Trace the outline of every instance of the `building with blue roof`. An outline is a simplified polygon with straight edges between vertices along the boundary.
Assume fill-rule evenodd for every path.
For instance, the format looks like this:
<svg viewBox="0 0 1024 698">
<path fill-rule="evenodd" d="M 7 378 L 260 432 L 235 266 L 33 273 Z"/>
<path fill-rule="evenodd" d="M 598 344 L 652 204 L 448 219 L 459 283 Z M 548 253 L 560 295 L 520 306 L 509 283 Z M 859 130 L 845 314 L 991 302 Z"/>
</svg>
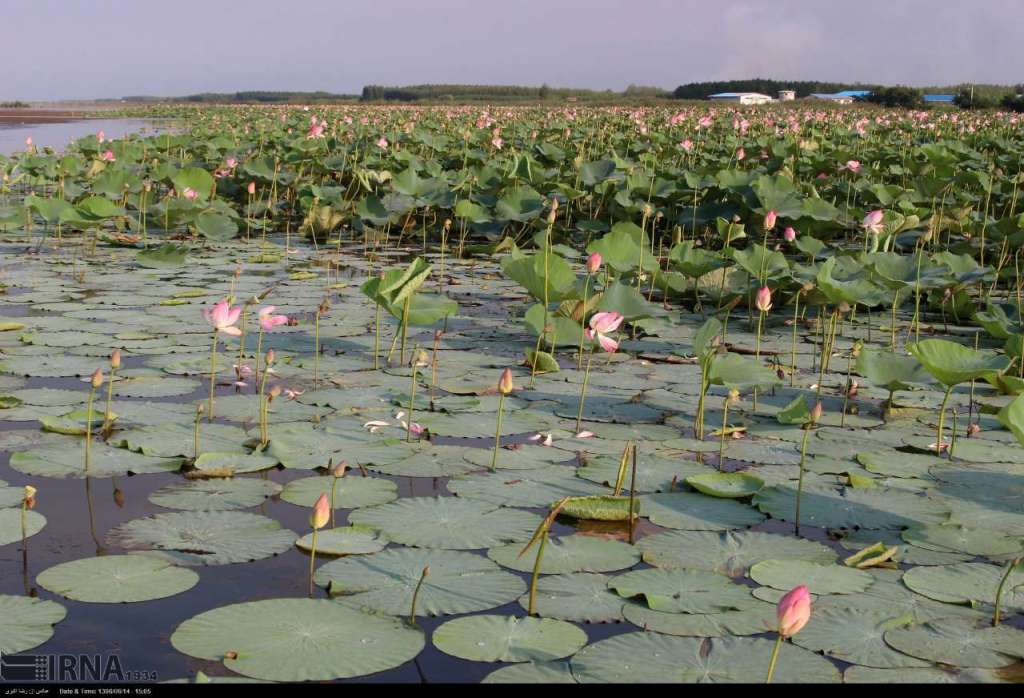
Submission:
<svg viewBox="0 0 1024 698">
<path fill-rule="evenodd" d="M 927 94 L 922 96 L 925 103 L 953 104 L 955 99 L 955 95 L 937 94 Z"/>
</svg>

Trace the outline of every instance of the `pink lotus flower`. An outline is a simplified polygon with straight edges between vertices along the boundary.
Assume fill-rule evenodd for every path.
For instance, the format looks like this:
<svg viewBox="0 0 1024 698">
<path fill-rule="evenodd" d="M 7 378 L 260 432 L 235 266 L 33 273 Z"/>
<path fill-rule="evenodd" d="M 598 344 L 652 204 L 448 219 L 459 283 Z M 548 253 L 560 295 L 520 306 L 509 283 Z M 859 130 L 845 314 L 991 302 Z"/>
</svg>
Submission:
<svg viewBox="0 0 1024 698">
<path fill-rule="evenodd" d="M 285 388 L 283 392 L 288 400 L 294 400 L 306 392 L 303 390 L 297 390 Z"/>
<path fill-rule="evenodd" d="M 383 420 L 372 420 L 364 423 L 363 428 L 367 429 L 372 433 L 377 433 L 381 428 L 391 426 L 390 422 Z"/>
<path fill-rule="evenodd" d="M 686 140 L 681 141 L 679 145 L 681 149 L 682 149 L 686 152 L 692 152 L 694 145 L 693 141 L 689 139 L 684 139 Z"/>
<path fill-rule="evenodd" d="M 101 129 L 96 135 L 98 142 L 102 144 L 106 140 L 105 136 L 105 132 Z"/>
<path fill-rule="evenodd" d="M 737 161 L 741 161 L 745 159 L 745 149 L 741 147 L 736 152 L 736 157 Z"/>
<path fill-rule="evenodd" d="M 499 137 L 494 137 L 491 142 L 492 146 L 499 150 L 502 148 L 504 141 Z"/>
<path fill-rule="evenodd" d="M 770 210 L 766 215 L 764 221 L 764 226 L 766 230 L 771 230 L 775 227 L 777 220 L 777 214 L 775 210 Z"/>
<path fill-rule="evenodd" d="M 389 142 L 382 136 L 376 143 L 377 147 L 385 151 L 389 146 Z"/>
<path fill-rule="evenodd" d="M 573 436 L 580 439 L 592 438 L 596 435 L 593 432 L 584 430 L 577 433 Z"/>
<path fill-rule="evenodd" d="M 607 335 L 617 330 L 625 318 L 619 312 L 602 312 L 596 314 L 590 319 L 589 326 L 585 331 L 585 335 L 588 340 L 592 341 L 596 338 L 603 350 L 609 353 L 613 353 L 617 350 L 619 343 Z"/>
<path fill-rule="evenodd" d="M 237 167 L 238 163 L 237 159 L 233 158 L 228 158 L 226 161 L 226 165 L 229 169 L 233 170 Z"/>
<path fill-rule="evenodd" d="M 110 162 L 114 162 L 116 159 L 114 153 L 108 149 L 98 157 L 101 161 Z"/>
<path fill-rule="evenodd" d="M 785 241 L 791 243 L 795 241 L 797 234 L 795 230 L 791 227 L 787 227 L 784 231 L 783 236 Z"/>
<path fill-rule="evenodd" d="M 589 256 L 586 262 L 586 269 L 589 274 L 594 274 L 598 272 L 602 264 L 603 259 L 600 253 L 595 252 Z"/>
<path fill-rule="evenodd" d="M 198 196 L 198 192 L 197 192 L 191 188 L 187 187 L 183 190 L 182 195 L 183 197 L 189 200 L 195 200 Z"/>
<path fill-rule="evenodd" d="M 755 304 L 759 311 L 766 313 L 772 309 L 772 302 L 771 291 L 767 286 L 763 286 L 757 291 Z"/>
<path fill-rule="evenodd" d="M 861 170 L 861 163 L 856 160 L 850 160 L 845 164 L 845 169 L 855 174 Z"/>
<path fill-rule="evenodd" d="M 884 215 L 883 211 L 879 210 L 874 210 L 867 214 L 863 220 L 863 226 L 867 232 L 871 232 L 877 235 L 881 233 L 884 227 L 883 223 Z"/>
<path fill-rule="evenodd" d="M 218 332 L 233 336 L 241 336 L 241 330 L 233 325 L 238 321 L 241 314 L 241 307 L 232 307 L 226 299 L 217 303 L 211 308 L 204 309 L 203 314 L 205 318 L 211 325 Z"/>
<path fill-rule="evenodd" d="M 247 187 L 247 191 L 249 195 L 254 195 L 256 192 L 256 186 L 254 181 L 250 181 Z"/>
<path fill-rule="evenodd" d="M 306 139 L 311 139 L 320 138 L 324 137 L 324 126 L 319 124 L 313 124 L 307 132 Z"/>
<path fill-rule="evenodd" d="M 811 599 L 807 585 L 800 585 L 786 594 L 779 600 L 777 608 L 778 632 L 782 637 L 791 637 L 800 631 L 809 620 L 811 612 Z"/>
<path fill-rule="evenodd" d="M 288 317 L 283 315 L 271 315 L 277 306 L 266 306 L 258 311 L 258 318 L 261 326 L 264 331 L 271 331 L 274 327 L 288 322 Z"/>
<path fill-rule="evenodd" d="M 25 140 L 25 142 L 26 148 L 31 149 L 33 145 L 33 140 L 31 136 L 28 136 Z"/>
</svg>

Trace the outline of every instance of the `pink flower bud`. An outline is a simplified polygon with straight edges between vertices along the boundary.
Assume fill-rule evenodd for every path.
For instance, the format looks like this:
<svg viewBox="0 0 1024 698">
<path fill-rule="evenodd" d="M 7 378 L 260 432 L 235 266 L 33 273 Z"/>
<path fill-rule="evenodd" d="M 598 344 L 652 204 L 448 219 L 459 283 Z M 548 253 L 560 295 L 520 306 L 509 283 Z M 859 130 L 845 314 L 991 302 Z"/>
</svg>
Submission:
<svg viewBox="0 0 1024 698">
<path fill-rule="evenodd" d="M 767 286 L 763 286 L 758 291 L 756 297 L 755 304 L 759 311 L 767 313 L 772 307 L 772 302 L 771 291 Z"/>
<path fill-rule="evenodd" d="M 774 210 L 770 210 L 766 215 L 764 220 L 764 224 L 765 230 L 771 230 L 775 227 L 777 219 L 777 214 Z"/>
<path fill-rule="evenodd" d="M 601 254 L 595 252 L 589 256 L 586 262 L 586 268 L 589 274 L 596 274 L 600 269 L 603 260 Z"/>
<path fill-rule="evenodd" d="M 811 611 L 811 600 L 807 585 L 800 585 L 786 594 L 779 600 L 777 608 L 778 630 L 779 634 L 784 637 L 791 637 L 800 631 L 809 620 Z"/>
<path fill-rule="evenodd" d="M 785 241 L 791 243 L 795 241 L 797 234 L 795 230 L 791 227 L 787 227 L 784 231 L 783 236 Z"/>
<path fill-rule="evenodd" d="M 310 525 L 315 530 L 323 528 L 330 521 L 330 507 L 326 493 L 321 493 L 313 508 L 313 511 L 310 517 Z"/>
<path fill-rule="evenodd" d="M 502 373 L 498 385 L 498 390 L 503 395 L 509 395 L 514 389 L 512 372 L 509 368 L 505 368 Z"/>
</svg>

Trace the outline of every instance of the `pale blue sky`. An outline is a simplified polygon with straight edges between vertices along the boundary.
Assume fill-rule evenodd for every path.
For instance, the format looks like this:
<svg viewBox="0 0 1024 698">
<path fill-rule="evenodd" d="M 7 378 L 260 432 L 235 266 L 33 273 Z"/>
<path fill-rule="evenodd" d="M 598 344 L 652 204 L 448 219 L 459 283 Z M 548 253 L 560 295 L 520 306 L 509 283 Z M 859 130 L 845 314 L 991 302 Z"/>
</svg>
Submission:
<svg viewBox="0 0 1024 698">
<path fill-rule="evenodd" d="M 672 88 L 683 82 L 760 76 L 787 79 L 811 79 L 918 84 L 1024 81 L 1024 0 L 579 0 L 230 0 L 0 0 L 0 45 L 4 58 L 0 79 L 0 100 L 112 97 L 137 94 L 167 95 L 252 89 L 358 91 L 363 84 L 462 83 L 504 83 L 622 89 L 632 82 Z"/>
</svg>

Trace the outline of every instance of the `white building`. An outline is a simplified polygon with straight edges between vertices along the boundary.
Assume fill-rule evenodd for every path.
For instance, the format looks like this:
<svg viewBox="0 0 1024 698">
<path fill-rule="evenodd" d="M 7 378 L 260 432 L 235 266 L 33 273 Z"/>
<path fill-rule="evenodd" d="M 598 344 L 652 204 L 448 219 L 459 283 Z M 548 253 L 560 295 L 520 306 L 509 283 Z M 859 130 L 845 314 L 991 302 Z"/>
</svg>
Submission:
<svg viewBox="0 0 1024 698">
<path fill-rule="evenodd" d="M 796 92 L 793 90 L 780 90 L 778 93 L 778 101 L 794 101 L 796 98 Z"/>
<path fill-rule="evenodd" d="M 810 99 L 828 101 L 838 104 L 846 105 L 854 103 L 854 97 L 852 96 L 840 93 L 834 94 L 830 94 L 814 93 L 809 96 Z"/>
<path fill-rule="evenodd" d="M 772 97 L 759 93 L 746 92 L 742 93 L 721 93 L 708 96 L 710 101 L 730 102 L 735 102 L 744 105 L 754 105 L 770 103 L 774 101 Z"/>
</svg>

